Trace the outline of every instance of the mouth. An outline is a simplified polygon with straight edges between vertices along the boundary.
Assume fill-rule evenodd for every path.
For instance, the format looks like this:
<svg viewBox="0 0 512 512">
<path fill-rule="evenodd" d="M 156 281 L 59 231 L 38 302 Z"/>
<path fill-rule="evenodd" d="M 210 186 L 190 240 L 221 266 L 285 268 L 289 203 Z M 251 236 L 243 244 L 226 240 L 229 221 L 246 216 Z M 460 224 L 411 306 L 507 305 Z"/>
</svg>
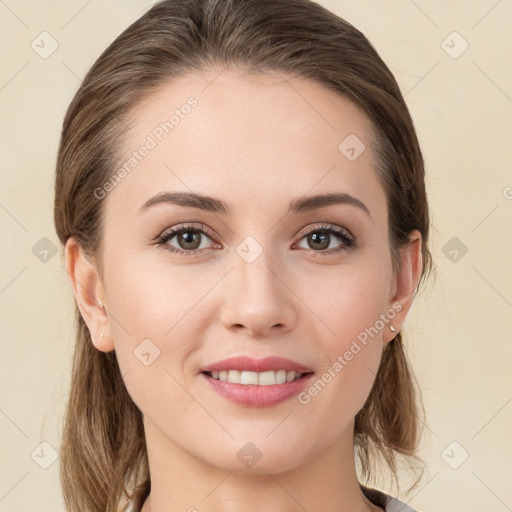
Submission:
<svg viewBox="0 0 512 512">
<path fill-rule="evenodd" d="M 306 372 L 302 373 L 291 370 L 280 369 L 276 371 L 272 370 L 262 372 L 246 371 L 242 371 L 231 369 L 230 370 L 214 371 L 203 371 L 202 373 L 214 380 L 235 384 L 257 386 L 265 386 L 280 385 L 296 381 L 314 373 L 312 372 Z"/>
<path fill-rule="evenodd" d="M 312 381 L 315 372 L 297 373 L 293 371 L 286 371 L 249 372 L 233 370 L 227 371 L 203 371 L 199 375 L 207 385 L 209 390 L 215 391 L 217 395 L 238 406 L 254 408 L 267 408 L 288 400 L 302 392 L 307 385 Z M 282 383 L 285 373 L 287 379 Z"/>
<path fill-rule="evenodd" d="M 246 356 L 235 356 L 204 367 L 199 370 L 199 374 L 208 387 L 222 397 L 233 403 L 247 407 L 268 407 L 289 399 L 302 391 L 311 380 L 314 374 L 312 369 L 290 359 L 275 356 L 271 356 L 261 359 L 256 359 Z"/>
</svg>

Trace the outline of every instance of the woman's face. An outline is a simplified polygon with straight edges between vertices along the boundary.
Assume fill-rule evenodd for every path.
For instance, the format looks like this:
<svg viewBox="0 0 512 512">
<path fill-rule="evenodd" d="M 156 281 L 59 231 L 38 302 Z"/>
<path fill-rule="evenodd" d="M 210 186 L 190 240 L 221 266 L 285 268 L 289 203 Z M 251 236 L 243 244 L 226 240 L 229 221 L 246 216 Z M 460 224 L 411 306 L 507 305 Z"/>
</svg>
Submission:
<svg viewBox="0 0 512 512">
<path fill-rule="evenodd" d="M 385 193 L 377 178 L 366 117 L 351 102 L 311 81 L 278 74 L 247 76 L 238 72 L 218 69 L 187 76 L 160 89 L 145 99 L 127 120 L 131 130 L 118 161 L 118 181 L 107 184 L 95 195 L 106 204 L 103 238 L 101 295 L 109 315 L 104 337 L 95 343 L 99 350 L 115 350 L 128 391 L 144 416 L 146 433 L 161 450 L 182 450 L 214 466 L 243 472 L 243 454 L 263 454 L 253 471 L 283 471 L 305 462 L 351 431 L 353 419 L 366 400 L 378 369 L 383 344 L 393 338 L 389 322 L 400 328 L 408 308 L 408 295 L 399 303 L 403 279 L 393 275 L 388 242 L 388 217 Z M 241 391 L 238 403 L 217 392 L 201 369 L 235 355 L 259 359 L 271 356 L 287 358 L 314 372 L 288 398 L 276 401 L 281 383 L 267 388 L 262 402 L 251 401 L 265 385 Z M 198 200 L 148 201 L 162 193 L 208 196 L 216 201 Z M 346 200 L 307 202 L 309 197 L 336 193 Z M 221 388 L 240 389 L 243 384 L 218 384 Z M 163 239 L 172 227 L 185 230 Z M 296 202 L 304 207 L 289 209 Z"/>
</svg>

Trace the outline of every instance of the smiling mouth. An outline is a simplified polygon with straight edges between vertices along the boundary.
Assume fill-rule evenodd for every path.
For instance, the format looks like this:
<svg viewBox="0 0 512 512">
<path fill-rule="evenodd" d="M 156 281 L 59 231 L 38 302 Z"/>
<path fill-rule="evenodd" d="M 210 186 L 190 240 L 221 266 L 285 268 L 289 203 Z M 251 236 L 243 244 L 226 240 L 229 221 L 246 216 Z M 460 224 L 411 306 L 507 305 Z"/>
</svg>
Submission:
<svg viewBox="0 0 512 512">
<path fill-rule="evenodd" d="M 280 384 L 284 384 L 298 380 L 314 372 L 301 373 L 291 370 L 272 370 L 261 372 L 230 370 L 224 370 L 222 371 L 207 371 L 201 372 L 213 379 L 230 383 L 237 384 L 259 386 L 264 386 Z"/>
</svg>

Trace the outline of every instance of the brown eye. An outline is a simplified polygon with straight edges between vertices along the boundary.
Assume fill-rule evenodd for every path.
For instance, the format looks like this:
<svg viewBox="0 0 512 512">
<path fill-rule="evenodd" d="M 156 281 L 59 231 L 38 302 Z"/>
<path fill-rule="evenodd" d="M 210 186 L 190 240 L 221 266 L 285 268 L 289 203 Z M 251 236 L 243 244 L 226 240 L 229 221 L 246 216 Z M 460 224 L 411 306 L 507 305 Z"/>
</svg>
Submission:
<svg viewBox="0 0 512 512">
<path fill-rule="evenodd" d="M 182 231 L 178 232 L 175 236 L 181 249 L 185 249 L 192 250 L 197 249 L 200 245 L 201 240 L 201 236 L 197 230 L 186 229 L 186 231 Z"/>
<path fill-rule="evenodd" d="M 324 253 L 327 255 L 335 253 L 355 247 L 355 238 L 346 230 L 336 226 L 324 225 L 319 227 L 314 227 L 303 234 L 301 241 L 305 239 L 308 246 L 313 252 Z M 327 250 L 333 239 L 333 238 L 341 242 L 337 247 L 332 248 L 328 252 Z"/>
<path fill-rule="evenodd" d="M 323 250 L 328 248 L 330 241 L 331 234 L 323 231 L 316 231 L 307 235 L 308 243 L 315 249 Z"/>
<path fill-rule="evenodd" d="M 182 225 L 166 232 L 157 240 L 157 244 L 162 246 L 171 252 L 175 253 L 191 255 L 210 249 L 212 247 L 201 247 L 204 240 L 213 238 L 213 234 L 206 227 L 202 225 L 202 228 L 197 228 L 193 226 Z M 173 243 L 169 243 L 174 239 L 176 239 Z"/>
</svg>

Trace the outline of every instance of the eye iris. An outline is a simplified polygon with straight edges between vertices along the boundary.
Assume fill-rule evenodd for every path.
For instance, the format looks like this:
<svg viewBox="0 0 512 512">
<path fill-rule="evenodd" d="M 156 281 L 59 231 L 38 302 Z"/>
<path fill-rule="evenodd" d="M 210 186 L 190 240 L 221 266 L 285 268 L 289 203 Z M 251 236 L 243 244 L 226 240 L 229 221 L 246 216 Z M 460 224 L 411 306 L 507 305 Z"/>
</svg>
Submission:
<svg viewBox="0 0 512 512">
<path fill-rule="evenodd" d="M 180 246 L 184 249 L 196 249 L 200 244 L 200 238 L 199 234 L 191 230 L 180 232 L 177 236 Z M 181 239 L 185 240 L 185 246 L 180 241 Z M 188 245 L 192 243 L 192 246 Z"/>
<path fill-rule="evenodd" d="M 320 241 L 321 246 L 316 245 L 316 248 L 324 249 L 328 247 L 329 245 L 329 234 L 326 233 L 322 231 L 317 231 L 309 234 L 308 237 L 309 242 L 314 242 L 313 245 L 314 245 Z"/>
</svg>

